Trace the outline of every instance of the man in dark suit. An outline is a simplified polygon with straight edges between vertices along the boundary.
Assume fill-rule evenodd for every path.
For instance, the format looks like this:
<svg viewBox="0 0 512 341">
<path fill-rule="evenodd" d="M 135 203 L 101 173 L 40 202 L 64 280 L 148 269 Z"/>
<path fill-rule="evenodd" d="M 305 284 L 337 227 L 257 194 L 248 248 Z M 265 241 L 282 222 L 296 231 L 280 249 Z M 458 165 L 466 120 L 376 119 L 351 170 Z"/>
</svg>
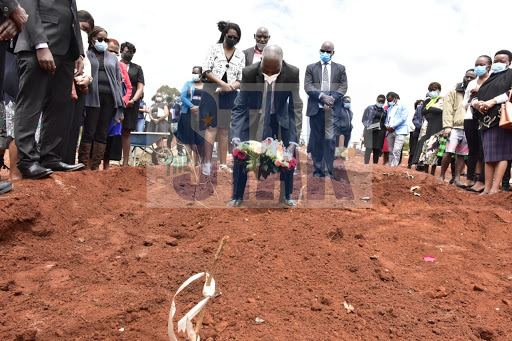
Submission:
<svg viewBox="0 0 512 341">
<path fill-rule="evenodd" d="M 245 50 L 243 52 L 245 56 L 246 67 L 247 66 L 261 62 L 262 51 L 267 45 L 270 38 L 268 29 L 264 27 L 259 27 L 254 36 L 256 43 L 256 45 Z"/>
<path fill-rule="evenodd" d="M 71 93 L 73 79 L 82 73 L 83 65 L 82 59 L 84 54 L 75 0 L 19 0 L 29 17 L 25 29 L 19 36 L 15 49 L 17 53 L 20 78 L 20 87 L 16 102 L 15 131 L 15 139 L 20 159 L 17 165 L 24 178 L 38 179 L 46 176 L 55 171 L 73 171 L 83 168 L 84 164 L 70 165 L 62 162 L 62 141 L 65 134 L 64 129 L 70 125 Z M 38 153 L 35 144 L 35 134 L 39 118 L 42 112 L 42 128 L 40 142 L 40 153 Z"/>
<path fill-rule="evenodd" d="M 23 30 L 28 18 L 24 9 L 20 6 L 17 0 L 0 0 L 0 9 L 2 13 L 0 17 L 0 112 L 1 110 L 0 116 L 5 116 L 4 99 L 3 97 L 6 54 L 10 39 Z M 3 180 L 0 184 L 0 195 L 9 191 L 13 188 L 12 183 Z M 7 136 L 0 136 L 0 139 L 3 138 L 7 139 Z M 3 164 L 3 154 L 1 154 L 2 159 L 0 163 Z"/>
<path fill-rule="evenodd" d="M 305 79 L 305 90 L 308 95 L 307 116 L 310 117 L 310 127 L 311 129 L 308 148 L 311 152 L 315 169 L 313 175 L 315 177 L 326 177 L 333 178 L 333 167 L 335 147 L 336 142 L 335 138 L 333 122 L 333 117 L 342 117 L 343 98 L 347 91 L 348 86 L 346 73 L 343 65 L 332 62 L 332 57 L 335 52 L 333 43 L 327 41 L 322 44 L 320 51 L 320 55 L 321 61 L 308 65 L 306 70 Z M 328 175 L 325 174 L 325 167 L 327 167 Z"/>
<path fill-rule="evenodd" d="M 232 117 L 231 124 L 234 148 L 238 146 L 241 142 L 251 140 L 262 141 L 270 137 L 282 141 L 288 152 L 293 154 L 298 143 L 302 124 L 302 101 L 299 94 L 299 69 L 283 61 L 283 53 L 280 47 L 273 45 L 265 47 L 261 62 L 249 66 L 243 69 L 241 89 L 235 101 L 235 106 L 232 110 Z M 227 206 L 241 206 L 248 175 L 244 171 L 244 164 L 235 161 L 233 172 L 233 194 L 232 199 Z M 288 206 L 297 206 L 296 202 L 291 197 L 293 186 L 293 177 L 294 169 L 281 173 L 281 187 L 280 202 Z"/>
</svg>

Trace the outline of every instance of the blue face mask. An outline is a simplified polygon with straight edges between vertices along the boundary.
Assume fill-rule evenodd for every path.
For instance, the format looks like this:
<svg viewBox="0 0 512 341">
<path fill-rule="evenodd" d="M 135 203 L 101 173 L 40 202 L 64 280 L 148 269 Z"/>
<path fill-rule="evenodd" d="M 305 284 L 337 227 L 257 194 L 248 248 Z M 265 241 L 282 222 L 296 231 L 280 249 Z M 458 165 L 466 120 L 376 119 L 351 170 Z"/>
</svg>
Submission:
<svg viewBox="0 0 512 341">
<path fill-rule="evenodd" d="M 479 77 L 483 75 L 487 72 L 487 66 L 475 66 L 474 70 L 475 74 Z"/>
<path fill-rule="evenodd" d="M 325 63 L 330 61 L 331 57 L 331 54 L 324 52 L 322 52 L 321 51 L 320 56 L 321 61 Z"/>
<path fill-rule="evenodd" d="M 95 48 L 98 52 L 102 52 L 106 51 L 108 47 L 108 43 L 104 41 L 105 42 L 102 42 L 96 41 L 94 46 Z"/>
<path fill-rule="evenodd" d="M 393 101 L 392 102 L 388 102 L 388 104 L 389 108 L 393 107 L 396 103 Z"/>
<path fill-rule="evenodd" d="M 351 108 L 351 103 L 344 103 L 344 108 L 349 109 Z"/>
<path fill-rule="evenodd" d="M 493 73 L 498 73 L 506 70 L 507 68 L 506 64 L 505 63 L 497 62 L 498 63 L 493 63 L 491 69 Z"/>
<path fill-rule="evenodd" d="M 439 96 L 439 92 L 436 91 L 433 91 L 429 92 L 430 99 L 431 98 L 433 99 L 438 97 Z"/>
<path fill-rule="evenodd" d="M 379 108 L 383 108 L 384 106 L 384 104 L 382 103 L 376 103 L 376 106 Z"/>
</svg>

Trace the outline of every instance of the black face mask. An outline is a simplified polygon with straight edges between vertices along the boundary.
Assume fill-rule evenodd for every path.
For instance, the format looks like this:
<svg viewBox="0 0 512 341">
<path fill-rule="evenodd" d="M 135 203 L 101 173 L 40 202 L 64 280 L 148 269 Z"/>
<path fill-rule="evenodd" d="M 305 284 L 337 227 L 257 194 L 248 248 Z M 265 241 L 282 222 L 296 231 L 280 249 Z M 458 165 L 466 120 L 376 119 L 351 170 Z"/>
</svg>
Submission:
<svg viewBox="0 0 512 341">
<path fill-rule="evenodd" d="M 225 42 L 228 48 L 232 48 L 238 43 L 238 39 L 231 39 L 227 37 L 225 38 Z"/>
<path fill-rule="evenodd" d="M 132 58 L 133 58 L 133 54 L 129 53 L 130 52 L 125 52 L 124 54 L 123 52 L 122 59 L 127 62 L 131 62 Z"/>
</svg>

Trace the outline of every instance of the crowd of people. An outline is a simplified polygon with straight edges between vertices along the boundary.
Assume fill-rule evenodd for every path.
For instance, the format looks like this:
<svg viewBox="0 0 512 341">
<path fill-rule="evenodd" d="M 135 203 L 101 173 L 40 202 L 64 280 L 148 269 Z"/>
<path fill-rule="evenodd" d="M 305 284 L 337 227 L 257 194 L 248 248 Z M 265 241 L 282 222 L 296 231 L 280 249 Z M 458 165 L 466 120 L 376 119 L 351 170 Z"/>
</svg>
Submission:
<svg viewBox="0 0 512 341">
<path fill-rule="evenodd" d="M 87 11 L 77 10 L 75 1 L 59 0 L 52 3 L 9 0 L 0 0 L 0 6 L 4 11 L 0 26 L 0 73 L 2 99 L 0 110 L 2 124 L 0 128 L 0 147 L 2 151 L 9 150 L 10 168 L 10 180 L 24 179 L 40 179 L 60 171 L 67 172 L 85 169 L 98 170 L 103 161 L 103 169 L 108 169 L 111 160 L 121 161 L 124 166 L 128 165 L 130 145 L 130 135 L 140 124 L 141 102 L 144 89 L 144 75 L 141 67 L 131 61 L 137 50 L 129 41 L 122 44 L 109 36 L 106 29 L 96 25 L 93 16 Z M 1 181 L 0 194 L 12 189 L 11 181 Z M 2 152 L 0 165 L 6 167 Z"/>
<path fill-rule="evenodd" d="M 408 167 L 436 176 L 436 169 L 440 165 L 439 179 L 470 191 L 485 194 L 493 194 L 499 191 L 510 191 L 510 180 L 512 153 L 512 131 L 500 123 L 501 113 L 500 105 L 510 100 L 510 92 L 512 87 L 511 52 L 507 50 L 501 50 L 495 53 L 494 58 L 484 55 L 478 57 L 473 68 L 467 70 L 461 82 L 447 92 L 445 96 L 441 96 L 442 85 L 435 81 L 428 85 L 426 98 L 415 101 L 412 120 L 408 120 L 408 115 L 397 94 L 391 92 L 387 96 L 387 107 L 383 95 L 379 95 L 375 104 L 368 107 L 364 112 L 362 122 L 364 126 L 365 163 L 369 163 L 373 152 L 373 163 L 377 164 L 381 154 L 390 153 L 389 161 L 385 159 L 384 163 L 394 167 L 400 163 L 405 137 L 409 134 L 409 156 Z M 451 180 L 446 179 L 446 173 L 451 165 Z M 465 168 L 466 181 L 460 180 Z"/>
<path fill-rule="evenodd" d="M 268 28 L 259 27 L 254 35 L 255 45 L 243 50 L 237 47 L 241 37 L 241 28 L 233 22 L 218 22 L 217 27 L 221 34 L 218 41 L 210 47 L 202 65 L 191 66 L 191 78 L 185 82 L 179 96 L 165 96 L 161 91 L 153 95 L 151 106 L 144 101 L 144 75 L 142 67 L 132 61 L 137 50 L 131 42 L 120 43 L 108 35 L 107 29 L 96 25 L 92 15 L 86 11 L 77 11 L 75 1 L 60 0 L 53 3 L 21 1 L 23 9 L 16 0 L 0 0 L 4 13 L 0 26 L 0 57 L 2 105 L 1 110 L 7 126 L 0 127 L 1 149 L 9 149 L 11 180 L 22 178 L 39 179 L 58 171 L 98 170 L 103 161 L 103 169 L 108 169 L 112 159 L 127 167 L 130 153 L 130 136 L 133 131 L 169 133 L 168 139 L 159 141 L 156 150 L 171 146 L 174 140 L 181 153 L 207 177 L 221 171 L 233 173 L 233 194 L 228 206 L 242 206 L 247 176 L 241 164 L 230 161 L 229 153 L 244 141 L 271 138 L 282 141 L 288 152 L 294 155 L 300 142 L 303 108 L 300 92 L 299 68 L 286 62 L 282 48 L 268 43 L 271 37 Z M 409 167 L 435 175 L 437 167 L 441 167 L 439 178 L 443 180 L 450 164 L 452 169 L 451 183 L 471 191 L 490 194 L 509 189 L 512 131 L 500 127 L 500 104 L 506 102 L 512 83 L 511 52 L 503 50 L 497 52 L 493 59 L 488 56 L 478 56 L 474 67 L 467 71 L 461 83 L 441 97 L 441 84 L 433 82 L 428 85 L 426 98 L 417 101 L 411 114 L 396 92 L 378 95 L 375 103 L 367 107 L 362 118 L 365 163 L 378 163 L 382 154 L 385 164 L 396 168 L 402 161 L 405 142 L 409 140 Z M 345 66 L 333 61 L 335 46 L 327 40 L 319 48 L 319 61 L 308 64 L 305 70 L 304 89 L 308 95 L 306 109 L 311 131 L 307 145 L 314 167 L 313 178 L 334 178 L 334 159 L 345 156 L 353 129 L 351 103 Z M 292 198 L 294 169 L 281 173 L 281 192 L 279 201 L 289 207 L 297 204 Z M 12 182 L 0 182 L 0 194 L 10 191 Z M 215 147 L 218 161 L 213 168 Z M 466 182 L 460 179 L 466 168 Z M 153 163 L 159 163 L 154 152 Z M 26 21 L 29 16 L 37 20 Z"/>
</svg>

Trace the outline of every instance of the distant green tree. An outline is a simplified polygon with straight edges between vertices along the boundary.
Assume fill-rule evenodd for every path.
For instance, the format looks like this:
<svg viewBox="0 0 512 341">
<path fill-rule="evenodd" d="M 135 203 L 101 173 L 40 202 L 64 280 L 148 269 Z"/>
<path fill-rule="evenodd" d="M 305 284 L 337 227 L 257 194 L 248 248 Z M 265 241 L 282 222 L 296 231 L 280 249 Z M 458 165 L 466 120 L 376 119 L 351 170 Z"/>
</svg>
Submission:
<svg viewBox="0 0 512 341">
<path fill-rule="evenodd" d="M 163 96 L 165 99 L 170 96 L 179 97 L 180 95 L 180 91 L 174 87 L 172 88 L 167 85 L 162 85 L 157 91 L 157 92 L 161 92 Z"/>
</svg>

